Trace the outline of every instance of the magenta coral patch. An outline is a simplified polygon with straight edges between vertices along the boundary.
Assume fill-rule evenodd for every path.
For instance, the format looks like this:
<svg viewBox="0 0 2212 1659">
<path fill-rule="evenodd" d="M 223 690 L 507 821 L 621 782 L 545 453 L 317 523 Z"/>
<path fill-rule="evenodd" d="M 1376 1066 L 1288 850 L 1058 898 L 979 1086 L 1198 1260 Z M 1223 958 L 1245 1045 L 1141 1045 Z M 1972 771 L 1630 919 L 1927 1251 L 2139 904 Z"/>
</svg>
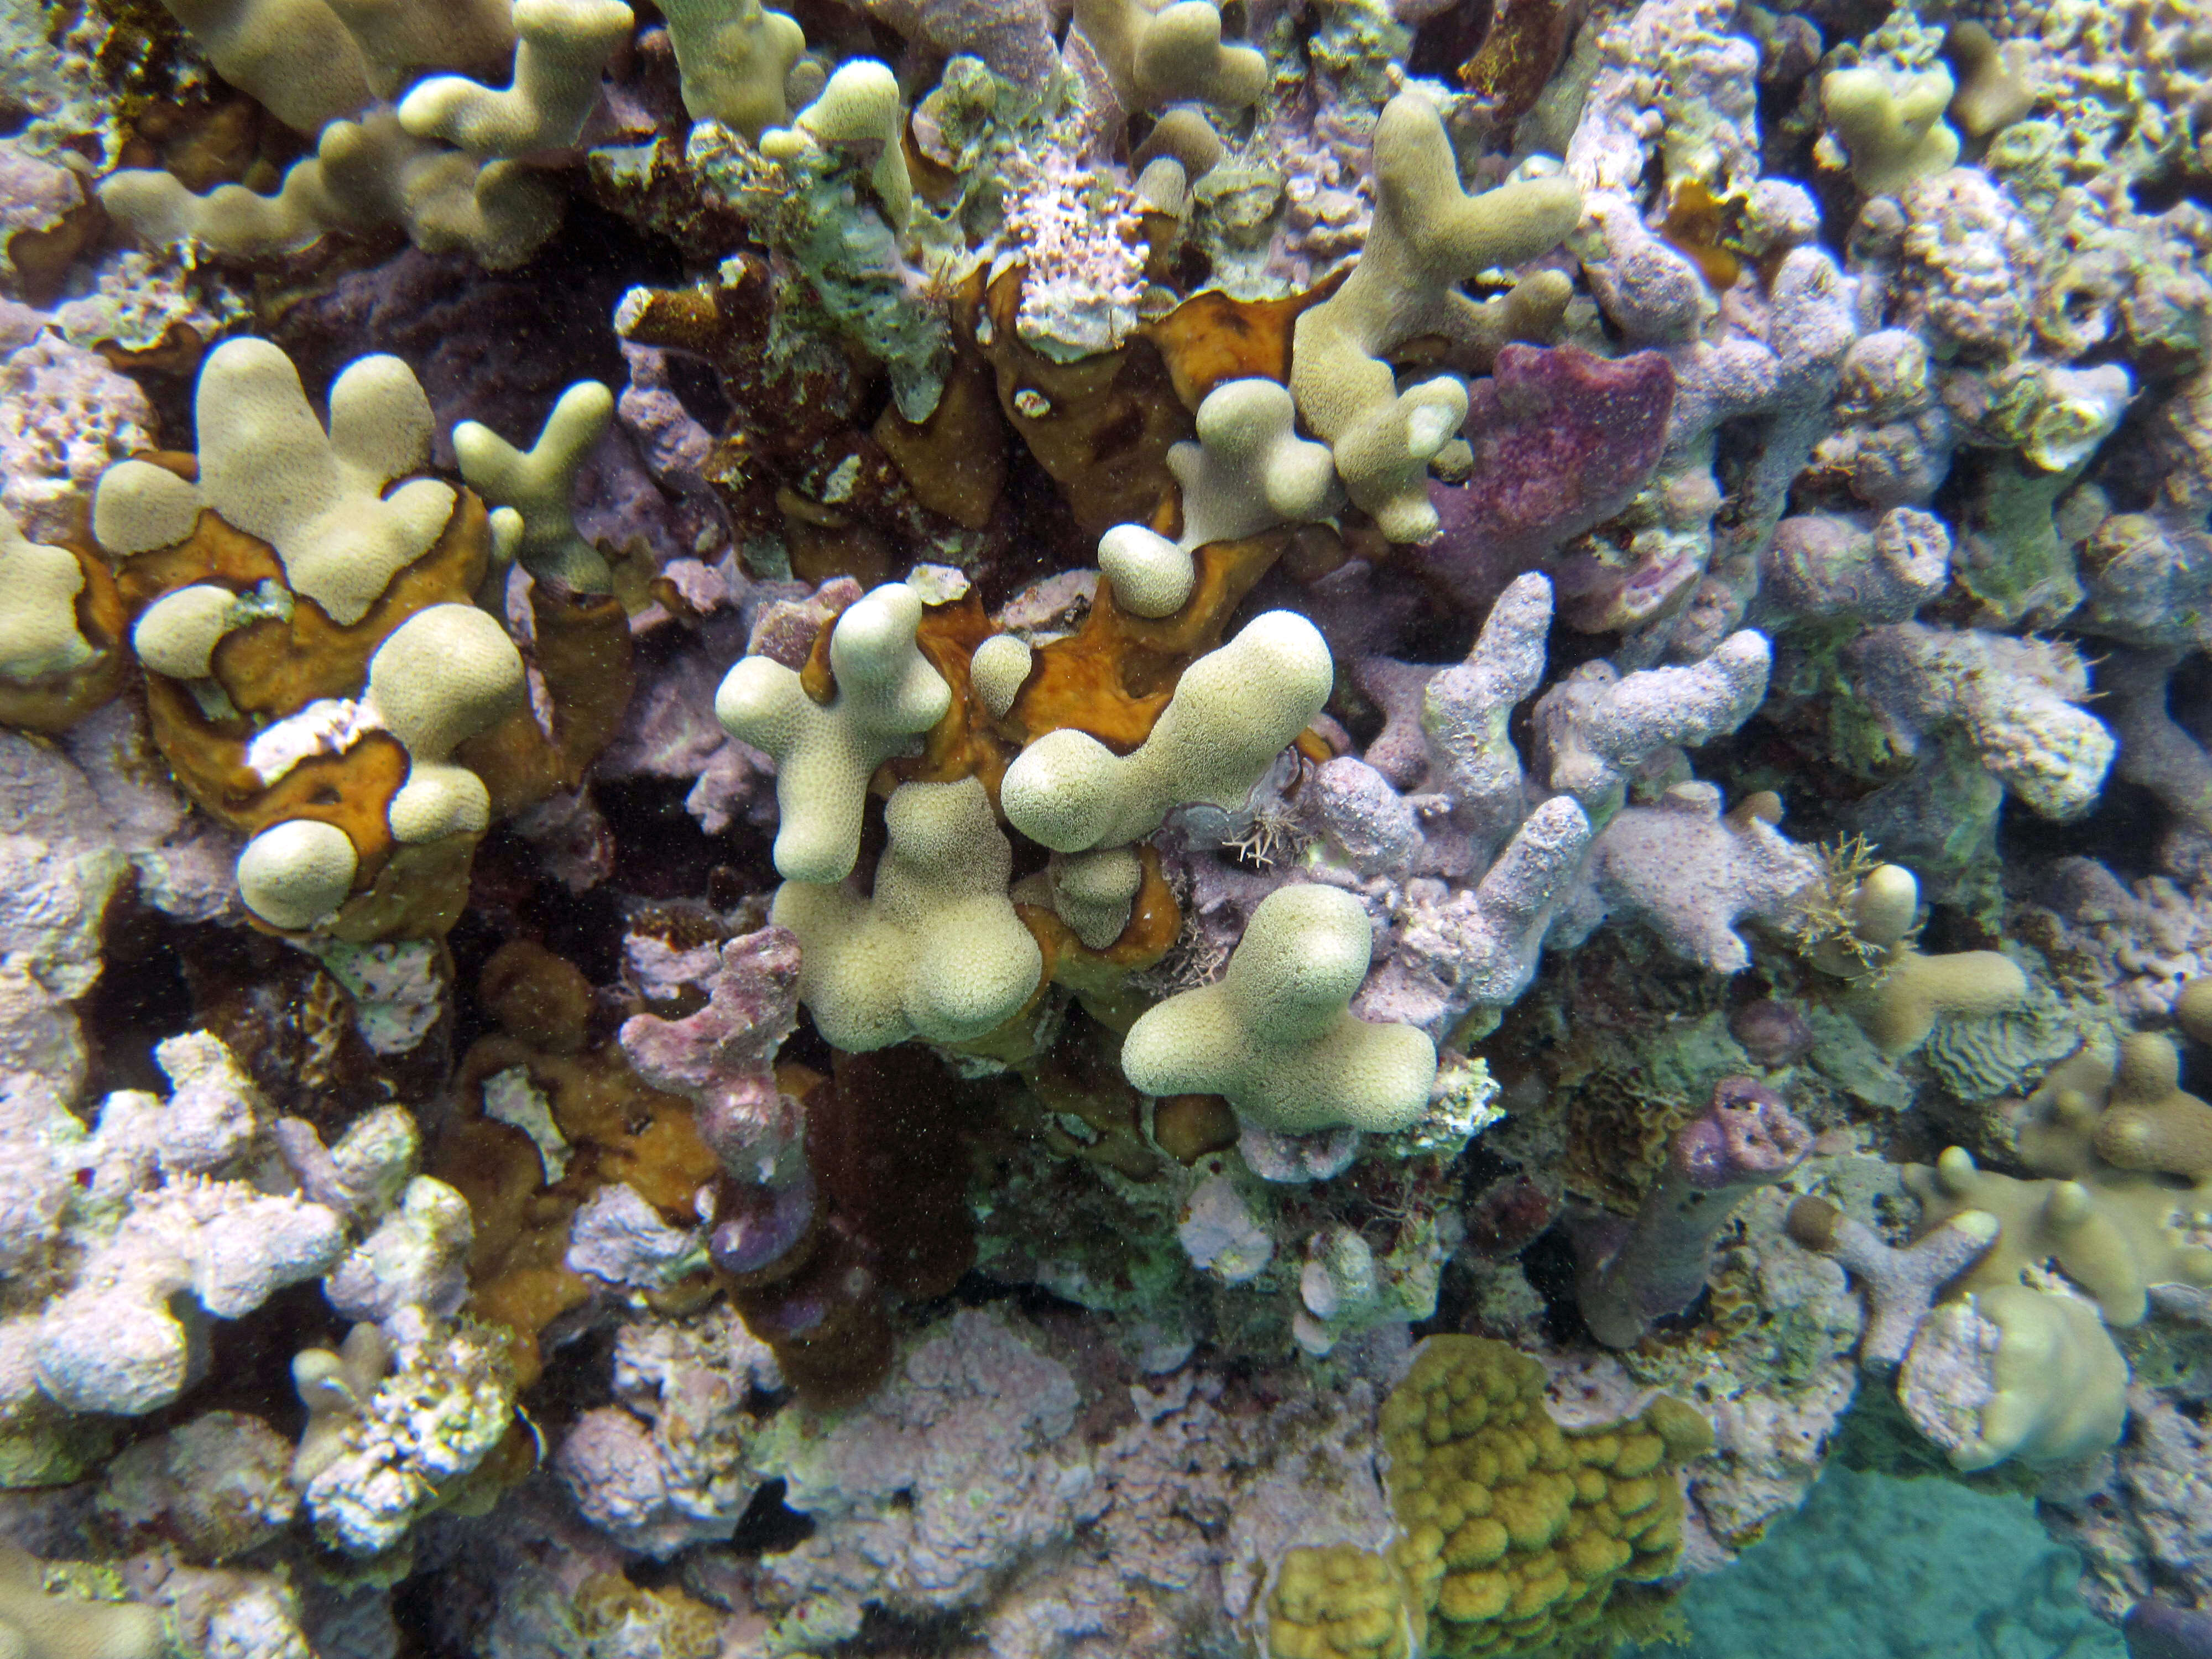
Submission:
<svg viewBox="0 0 2212 1659">
<path fill-rule="evenodd" d="M 1651 350 L 1610 360 L 1574 347 L 1541 348 L 1514 343 L 1501 349 L 1492 375 L 1472 382 L 1465 432 L 1475 456 L 1471 480 L 1464 486 L 1430 486 L 1443 530 L 1419 551 L 1423 567 L 1449 588 L 1456 599 L 1480 612 L 1515 576 L 1540 567 L 1568 540 L 1624 507 L 1650 474 L 1662 451 L 1674 396 L 1674 374 L 1666 357 Z"/>
</svg>

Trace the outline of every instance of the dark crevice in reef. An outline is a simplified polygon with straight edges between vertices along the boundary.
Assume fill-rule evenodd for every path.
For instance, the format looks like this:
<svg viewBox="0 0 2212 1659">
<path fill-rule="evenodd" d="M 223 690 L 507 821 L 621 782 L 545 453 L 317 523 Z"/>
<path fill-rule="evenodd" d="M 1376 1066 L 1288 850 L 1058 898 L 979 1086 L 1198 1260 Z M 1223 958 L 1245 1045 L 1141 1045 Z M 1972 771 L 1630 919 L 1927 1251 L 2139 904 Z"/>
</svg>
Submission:
<svg viewBox="0 0 2212 1659">
<path fill-rule="evenodd" d="M 2001 814 L 1997 826 L 1997 855 L 2005 871 L 2045 870 L 2055 859 L 2076 856 L 2100 859 L 2124 883 L 2158 872 L 2160 833 L 2170 820 L 2166 809 L 2148 789 L 2116 777 L 2108 779 L 2094 810 L 2081 818 L 2063 823 L 2045 819 L 2014 804 Z"/>
<path fill-rule="evenodd" d="M 660 901 L 682 900 L 707 892 L 716 870 L 733 871 L 750 891 L 773 887 L 775 881 L 768 835 L 739 819 L 719 835 L 707 835 L 684 804 L 692 787 L 690 781 L 639 776 L 593 786 L 595 799 L 614 839 L 614 862 L 625 889 L 635 897 Z"/>
<path fill-rule="evenodd" d="M 101 919 L 101 977 L 76 1006 L 84 1032 L 90 1094 L 94 1097 L 125 1087 L 166 1093 L 167 1085 L 152 1055 L 156 1043 L 190 1025 L 197 1007 L 188 977 L 185 933 L 198 935 L 192 942 L 211 951 L 241 955 L 238 937 L 218 927 L 180 925 L 139 899 L 135 876 L 121 884 Z"/>
<path fill-rule="evenodd" d="M 1544 1331 L 1548 1340 L 1564 1346 L 1588 1346 L 1593 1341 L 1579 1305 L 1576 1286 L 1576 1263 L 1574 1251 L 1564 1226 L 1553 1225 L 1534 1240 L 1521 1255 L 1522 1269 L 1529 1284 L 1544 1302 Z"/>
<path fill-rule="evenodd" d="M 764 1482 L 755 1492 L 738 1522 L 728 1547 L 738 1556 L 774 1555 L 788 1552 L 814 1534 L 816 1528 L 812 1519 L 790 1508 L 785 1502 L 787 1484 L 780 1479 Z"/>
</svg>

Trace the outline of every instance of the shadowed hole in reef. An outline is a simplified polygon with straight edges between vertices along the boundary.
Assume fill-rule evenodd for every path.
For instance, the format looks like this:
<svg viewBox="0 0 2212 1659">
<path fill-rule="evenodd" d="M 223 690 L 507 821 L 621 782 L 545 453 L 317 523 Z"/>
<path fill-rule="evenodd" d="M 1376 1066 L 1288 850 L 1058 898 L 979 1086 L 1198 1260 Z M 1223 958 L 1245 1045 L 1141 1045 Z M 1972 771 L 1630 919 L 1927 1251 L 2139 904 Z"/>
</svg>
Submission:
<svg viewBox="0 0 2212 1659">
<path fill-rule="evenodd" d="M 693 787 L 690 780 L 634 777 L 594 786 L 594 798 L 614 839 L 614 866 L 629 892 L 648 899 L 668 900 L 707 896 L 718 870 L 735 871 L 748 891 L 772 890 L 777 881 L 771 858 L 769 836 L 739 819 L 716 836 L 707 833 L 684 805 Z"/>
<path fill-rule="evenodd" d="M 1576 1264 L 1573 1249 L 1565 1228 L 1554 1225 L 1535 1238 L 1521 1255 L 1522 1268 L 1530 1285 L 1544 1301 L 1544 1322 L 1547 1338 L 1558 1345 L 1588 1344 L 1593 1342 L 1581 1313 L 1576 1289 Z"/>
<path fill-rule="evenodd" d="M 789 1508 L 785 1502 L 786 1483 L 779 1479 L 768 1481 L 757 1490 L 739 1519 L 728 1545 L 732 1553 L 743 1556 L 772 1555 L 788 1552 L 811 1536 L 816 1529 L 812 1519 Z"/>
<path fill-rule="evenodd" d="M 849 1650 L 871 1659 L 962 1659 L 977 1650 L 982 1635 L 970 1617 L 956 1613 L 926 1619 L 897 1616 L 872 1606 L 865 1615 L 862 1628 Z"/>
<path fill-rule="evenodd" d="M 152 1057 L 155 1047 L 165 1038 L 196 1028 L 205 997 L 195 994 L 195 981 L 216 977 L 246 981 L 267 975 L 268 966 L 256 961 L 257 940 L 217 924 L 180 922 L 141 901 L 133 878 L 125 878 L 101 918 L 101 976 L 75 1006 L 83 1034 L 88 1068 L 87 1098 L 95 1099 L 116 1089 L 140 1089 L 167 1096 L 169 1085 Z M 261 948 L 272 952 L 283 949 L 270 941 Z"/>
</svg>

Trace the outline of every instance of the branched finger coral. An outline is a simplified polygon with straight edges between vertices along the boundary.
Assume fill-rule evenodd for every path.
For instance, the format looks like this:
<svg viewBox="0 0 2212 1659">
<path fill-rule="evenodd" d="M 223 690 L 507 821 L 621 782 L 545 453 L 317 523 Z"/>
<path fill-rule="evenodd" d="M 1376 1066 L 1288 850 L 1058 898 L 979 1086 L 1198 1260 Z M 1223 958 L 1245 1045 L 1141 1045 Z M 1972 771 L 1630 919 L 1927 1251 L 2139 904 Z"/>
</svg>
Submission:
<svg viewBox="0 0 2212 1659">
<path fill-rule="evenodd" d="M 994 823 L 981 781 L 972 778 L 956 783 L 902 785 L 885 808 L 889 843 L 866 902 L 837 886 L 791 881 L 779 890 L 770 919 L 799 938 L 803 962 L 798 993 L 826 1038 L 848 1053 L 867 1052 L 915 1036 L 952 1044 L 980 1037 L 1013 1017 L 1037 989 L 1043 972 L 1041 951 L 1006 895 L 1012 852 Z"/>
<path fill-rule="evenodd" d="M 611 578 L 604 557 L 578 532 L 571 508 L 575 475 L 584 458 L 606 429 L 615 407 L 612 395 L 605 385 L 589 380 L 568 387 L 550 411 L 537 442 L 526 453 L 518 450 L 478 422 L 465 422 L 455 428 L 451 439 L 463 477 L 493 509 L 491 528 L 502 553 L 516 557 L 535 575 L 561 582 L 574 592 L 602 593 L 611 590 Z"/>
<path fill-rule="evenodd" d="M 614 601 L 534 590 L 532 655 L 550 692 L 546 722 L 529 704 L 523 656 L 500 621 L 474 603 L 500 549 L 527 535 L 518 514 L 494 525 L 477 496 L 423 471 L 433 426 L 427 398 L 408 367 L 392 356 L 360 359 L 332 383 L 326 433 L 286 355 L 267 342 L 240 338 L 209 355 L 197 389 L 198 468 L 135 458 L 107 470 L 94 501 L 94 532 L 122 563 L 118 584 L 135 617 L 131 640 L 147 678 L 154 735 L 183 787 L 215 816 L 252 837 L 239 862 L 240 890 L 254 914 L 274 928 L 337 928 L 354 942 L 441 934 L 456 920 L 473 846 L 492 822 L 574 783 L 611 730 L 628 691 L 628 625 Z M 564 499 L 574 457 L 542 457 L 524 493 L 541 540 L 575 540 Z"/>
<path fill-rule="evenodd" d="M 435 76 L 417 84 L 398 105 L 400 125 L 416 138 L 434 138 L 481 156 L 513 159 L 573 145 L 599 95 L 599 75 L 613 52 L 628 40 L 635 18 L 622 0 L 515 0 L 513 25 L 517 37 L 511 88 L 500 93 L 461 76 Z"/>
<path fill-rule="evenodd" d="M 1074 10 L 1077 26 L 1107 70 L 1116 97 L 1128 113 L 1155 111 L 1169 104 L 1194 101 L 1240 108 L 1256 103 L 1267 89 L 1267 64 L 1263 54 L 1249 46 L 1222 45 L 1221 11 L 1208 0 L 1171 0 L 1156 7 L 1146 0 L 1079 0 Z"/>
<path fill-rule="evenodd" d="M 249 261 L 301 251 L 334 232 L 368 237 L 396 225 L 428 251 L 465 250 L 495 268 L 520 264 L 556 228 L 562 207 L 557 189 L 517 158 L 573 144 L 599 93 L 599 73 L 635 21 L 619 0 L 520 0 L 513 7 L 486 0 L 436 11 L 416 0 L 384 7 L 326 6 L 322 0 L 180 0 L 173 9 L 228 77 L 310 141 L 311 153 L 288 168 L 274 195 L 229 182 L 200 195 L 173 172 L 134 167 L 113 173 L 99 186 L 101 204 L 144 240 L 163 246 L 198 244 L 227 258 Z M 461 71 L 430 78 L 405 96 L 412 115 L 391 103 L 424 70 Z M 493 93 L 476 77 L 512 80 L 509 91 Z"/>
<path fill-rule="evenodd" d="M 787 120 L 786 77 L 807 44 L 802 27 L 786 13 L 765 9 L 759 0 L 672 0 L 663 9 L 682 79 L 681 95 L 685 109 L 695 119 L 720 121 L 750 141 L 757 141 L 766 130 Z"/>
<path fill-rule="evenodd" d="M 1281 889 L 1260 902 L 1219 983 L 1174 996 L 1139 1018 L 1123 1042 L 1121 1061 L 1130 1083 L 1149 1095 L 1218 1093 L 1246 1117 L 1277 1130 L 1303 1133 L 1340 1127 L 1382 1133 L 1407 1127 L 1426 1105 L 1437 1065 L 1435 1045 L 1413 1026 L 1372 1024 L 1352 1014 L 1347 1005 L 1366 972 L 1371 947 L 1369 921 L 1357 901 L 1333 888 L 1308 884 Z"/>
<path fill-rule="evenodd" d="M 859 852 L 861 811 L 868 779 L 878 765 L 938 722 L 949 708 L 951 690 L 916 648 L 914 633 L 921 618 L 921 600 L 910 587 L 890 583 L 842 612 L 830 637 L 829 662 L 836 693 L 825 705 L 808 695 L 797 672 L 762 656 L 748 656 L 731 670 L 716 694 L 716 715 L 731 734 L 768 751 L 777 762 L 777 793 L 783 819 L 775 844 L 777 869 L 788 879 L 827 884 L 841 880 L 851 872 Z"/>
<path fill-rule="evenodd" d="M 1417 337 L 1439 336 L 1480 368 L 1508 341 L 1540 332 L 1557 319 L 1568 285 L 1555 272 L 1531 277 L 1508 295 L 1478 303 L 1460 293 L 1456 285 L 1490 268 L 1516 265 L 1551 249 L 1572 229 L 1581 210 L 1581 192 L 1564 177 L 1528 180 L 1470 198 L 1460 185 L 1449 140 L 1433 104 L 1410 90 L 1391 100 L 1375 131 L 1373 150 L 1377 207 L 1368 241 L 1352 275 L 1333 297 L 1301 314 L 1295 329 L 1291 388 L 1304 421 L 1331 447 L 1347 493 L 1395 541 L 1420 541 L 1438 526 L 1425 489 L 1428 468 L 1468 416 L 1466 388 L 1447 375 L 1398 392 L 1388 358 Z"/>
</svg>

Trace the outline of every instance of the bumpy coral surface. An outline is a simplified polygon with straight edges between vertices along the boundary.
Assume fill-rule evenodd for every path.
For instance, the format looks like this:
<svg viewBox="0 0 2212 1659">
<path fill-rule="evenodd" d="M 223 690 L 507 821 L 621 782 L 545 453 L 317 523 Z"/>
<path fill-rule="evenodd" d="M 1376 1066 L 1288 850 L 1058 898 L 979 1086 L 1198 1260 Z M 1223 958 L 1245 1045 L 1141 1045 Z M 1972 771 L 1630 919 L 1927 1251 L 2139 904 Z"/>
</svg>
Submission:
<svg viewBox="0 0 2212 1659">
<path fill-rule="evenodd" d="M 1419 1605 L 1429 1610 L 1429 1651 L 1475 1656 L 1544 1645 L 1599 1620 L 1615 1582 L 1648 1580 L 1669 1571 L 1681 1541 L 1682 1511 L 1674 1468 L 1710 1445 L 1711 1429 L 1690 1407 L 1663 1399 L 1635 1420 L 1599 1430 L 1564 1431 L 1544 1408 L 1544 1368 L 1504 1345 L 1477 1338 L 1441 1338 L 1428 1345 L 1385 1407 L 1382 1422 L 1394 1506 L 1404 1535 L 1393 1552 Z"/>
<path fill-rule="evenodd" d="M 819 1659 L 1578 1653 L 1664 1632 L 1674 1589 L 1750 1551 L 1835 1458 L 2016 1487 L 2083 1556 L 2094 1612 L 2144 1643 L 2202 1641 L 2212 1169 L 2212 101 L 2201 6 L 2101 0 L 60 0 L 0 15 L 0 1649 L 263 1659 Z"/>
</svg>

